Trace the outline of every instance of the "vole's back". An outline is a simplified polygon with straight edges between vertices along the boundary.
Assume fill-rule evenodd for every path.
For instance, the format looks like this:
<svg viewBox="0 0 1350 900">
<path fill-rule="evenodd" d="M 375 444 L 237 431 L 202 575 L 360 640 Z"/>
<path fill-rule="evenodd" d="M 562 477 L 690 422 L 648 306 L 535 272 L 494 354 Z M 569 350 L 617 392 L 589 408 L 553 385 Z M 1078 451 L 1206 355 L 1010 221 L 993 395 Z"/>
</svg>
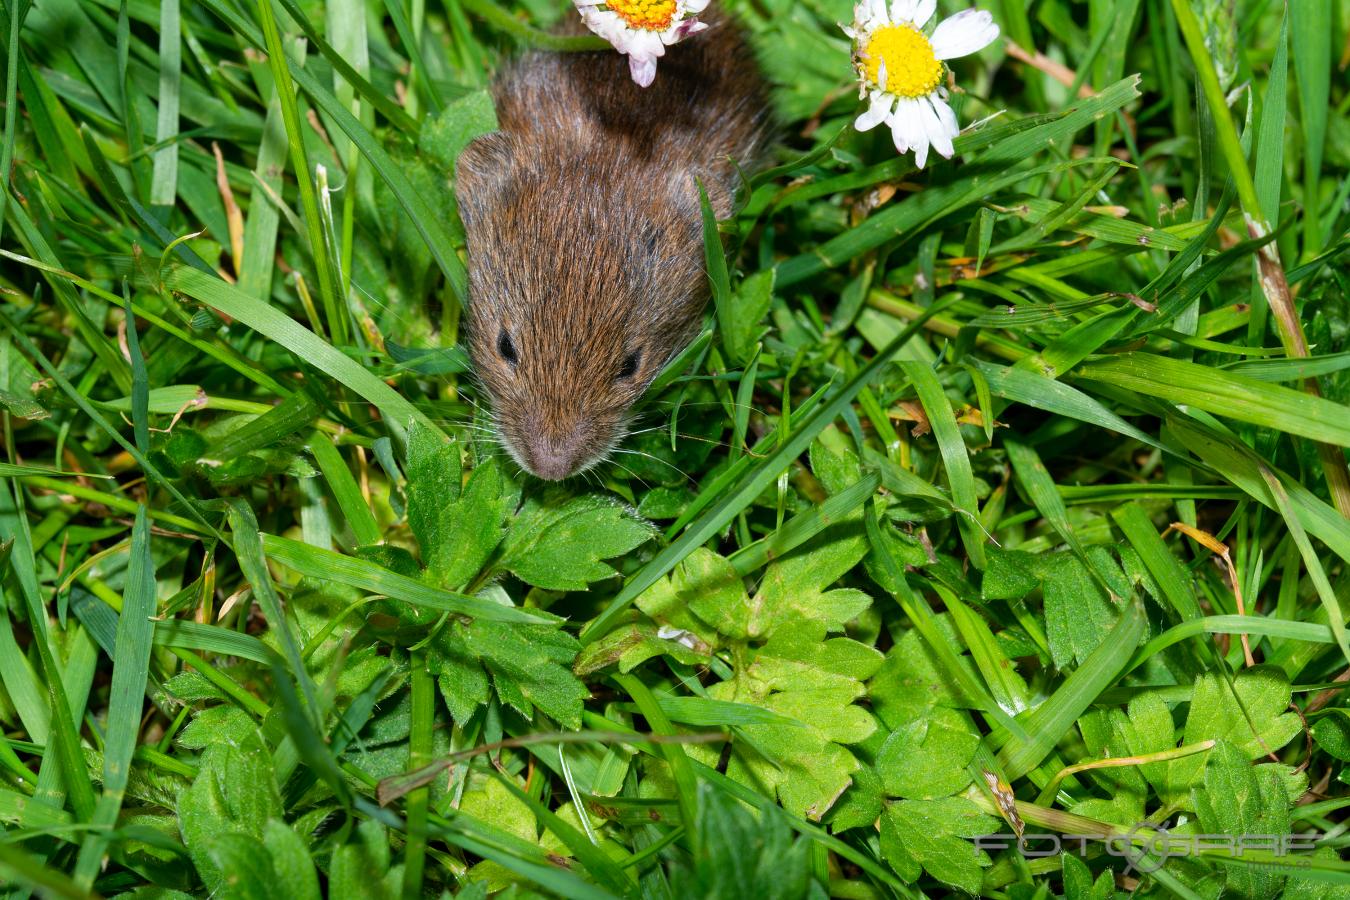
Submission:
<svg viewBox="0 0 1350 900">
<path fill-rule="evenodd" d="M 643 89 L 629 78 L 627 58 L 615 53 L 530 53 L 500 75 L 494 88 L 502 130 L 530 136 L 542 153 L 594 153 L 623 159 L 625 164 L 667 171 L 694 167 L 724 189 L 734 188 L 732 159 L 748 169 L 763 150 L 766 135 L 768 99 L 760 73 L 739 27 L 725 16 L 704 15 L 710 29 L 667 49 L 654 84 Z"/>
<path fill-rule="evenodd" d="M 713 16 L 708 29 L 668 49 L 649 88 L 633 84 L 626 59 L 617 53 L 529 54 L 507 67 L 494 85 L 500 131 L 476 139 L 457 160 L 456 196 L 467 234 L 471 300 L 464 320 L 477 375 L 489 394 L 503 444 L 520 465 L 542 478 L 563 478 L 598 462 L 623 438 L 630 406 L 696 330 L 708 295 L 697 185 L 703 184 L 719 217 L 728 215 L 741 168 L 752 167 L 765 150 L 768 96 L 741 32 L 731 21 Z"/>
</svg>

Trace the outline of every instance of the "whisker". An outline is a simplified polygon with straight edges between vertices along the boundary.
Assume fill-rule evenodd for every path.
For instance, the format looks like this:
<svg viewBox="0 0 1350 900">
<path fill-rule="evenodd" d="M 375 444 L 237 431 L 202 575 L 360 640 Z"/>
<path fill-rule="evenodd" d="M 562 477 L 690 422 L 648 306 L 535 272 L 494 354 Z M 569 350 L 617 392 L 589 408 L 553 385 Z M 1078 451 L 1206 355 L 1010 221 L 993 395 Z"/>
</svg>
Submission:
<svg viewBox="0 0 1350 900">
<path fill-rule="evenodd" d="M 646 452 L 629 448 L 620 447 L 614 450 L 614 454 L 628 454 L 648 459 L 672 469 L 692 485 L 698 483 L 691 475 L 669 461 Z M 625 467 L 624 468 L 636 477 L 639 477 Z M 638 478 L 646 484 L 645 480 Z"/>
</svg>

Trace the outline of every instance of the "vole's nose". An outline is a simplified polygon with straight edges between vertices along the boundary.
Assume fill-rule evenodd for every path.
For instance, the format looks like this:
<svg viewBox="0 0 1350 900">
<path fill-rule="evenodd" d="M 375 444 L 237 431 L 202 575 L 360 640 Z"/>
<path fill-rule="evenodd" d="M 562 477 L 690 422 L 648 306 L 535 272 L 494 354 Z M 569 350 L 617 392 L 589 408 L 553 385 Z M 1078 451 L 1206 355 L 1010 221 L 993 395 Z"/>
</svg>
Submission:
<svg viewBox="0 0 1350 900">
<path fill-rule="evenodd" d="M 554 481 L 563 479 L 571 475 L 583 465 L 586 453 L 585 442 L 580 439 L 579 429 L 574 429 L 572 433 L 559 440 L 546 435 L 534 435 L 528 442 L 529 467 L 535 475 L 546 480 Z"/>
<path fill-rule="evenodd" d="M 577 461 L 572 453 L 543 451 L 533 454 L 533 466 L 534 472 L 537 476 L 546 480 L 554 481 L 563 479 L 571 475 L 577 466 Z"/>
</svg>

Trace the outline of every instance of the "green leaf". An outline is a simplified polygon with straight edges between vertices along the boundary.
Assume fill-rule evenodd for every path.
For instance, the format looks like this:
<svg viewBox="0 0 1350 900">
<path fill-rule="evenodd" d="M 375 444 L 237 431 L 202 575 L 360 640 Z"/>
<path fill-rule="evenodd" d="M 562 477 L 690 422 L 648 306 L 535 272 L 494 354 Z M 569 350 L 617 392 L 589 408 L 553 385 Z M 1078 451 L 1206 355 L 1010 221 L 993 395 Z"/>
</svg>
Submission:
<svg viewBox="0 0 1350 900">
<path fill-rule="evenodd" d="M 734 753 L 726 768 L 728 777 L 758 789 L 770 791 L 784 808 L 795 815 L 817 822 L 826 814 L 851 783 L 859 764 L 848 750 L 811 729 L 794 726 L 746 725 L 740 729 L 747 742 Z M 715 697 L 720 693 L 715 687 L 711 692 Z"/>
<path fill-rule="evenodd" d="M 965 712 L 935 705 L 927 715 L 903 725 L 891 734 L 878 752 L 876 767 L 887 795 L 917 800 L 937 799 L 957 793 L 971 782 L 971 776 L 967 768 L 981 739 Z"/>
<path fill-rule="evenodd" d="M 981 583 L 981 594 L 984 600 L 1020 600 L 1042 583 L 1044 557 L 1022 551 L 991 547 L 988 551 L 988 564 Z"/>
<path fill-rule="evenodd" d="M 527 504 L 516 518 L 506 539 L 498 565 L 530 584 L 552 590 L 584 590 L 590 583 L 614 576 L 616 570 L 602 561 L 625 554 L 652 538 L 656 530 L 637 516 L 634 511 L 615 500 L 598 495 L 584 495 L 569 500 Z"/>
<path fill-rule="evenodd" d="M 502 699 L 529 719 L 535 707 L 567 727 L 580 728 L 582 703 L 590 694 L 569 669 L 580 647 L 574 638 L 554 626 L 510 625 L 482 620 L 466 624 L 457 621 L 441 630 L 428 666 L 438 677 L 448 704 L 458 721 L 465 721 L 476 707 L 487 701 L 485 670 Z"/>
<path fill-rule="evenodd" d="M 293 829 L 280 820 L 268 820 L 263 832 L 262 840 L 272 861 L 275 879 L 268 887 L 277 894 L 296 900 L 320 900 L 318 876 L 309 852 L 303 840 Z"/>
<path fill-rule="evenodd" d="M 864 557 L 868 549 L 859 507 L 816 538 L 770 565 L 752 602 L 755 614 L 751 629 L 752 636 L 770 636 L 778 629 L 803 620 L 813 620 L 824 625 L 828 631 L 842 631 L 845 625 L 871 606 L 871 597 L 856 588 L 825 589 L 854 567 Z"/>
<path fill-rule="evenodd" d="M 407 513 L 410 526 L 422 549 L 424 563 L 433 581 L 446 588 L 457 589 L 468 583 L 481 571 L 504 534 L 503 523 L 508 512 L 509 499 L 495 458 L 489 459 L 475 468 L 466 485 L 461 489 L 461 466 L 459 445 L 447 443 L 418 424 L 409 433 L 407 477 Z"/>
<path fill-rule="evenodd" d="M 842 745 L 866 741 L 876 730 L 876 720 L 854 702 L 864 694 L 863 681 L 875 674 L 883 659 L 873 648 L 847 638 L 825 639 L 824 624 L 807 620 L 779 630 L 760 650 L 742 676 L 713 686 L 708 693 L 715 699 L 754 703 L 797 722 L 780 724 L 747 724 L 740 729 L 746 743 L 738 742 L 727 772 L 734 779 L 771 788 L 785 808 L 819 821 L 849 786 L 859 763 Z"/>
<path fill-rule="evenodd" d="M 374 820 L 365 820 L 357 827 L 346 842 L 334 848 L 329 873 L 329 900 L 393 900 L 397 897 L 400 873 L 397 869 L 391 870 L 391 858 L 389 842 L 384 826 Z"/>
<path fill-rule="evenodd" d="M 1282 671 L 1269 665 L 1245 668 L 1232 678 L 1231 684 L 1218 674 L 1204 673 L 1196 680 L 1182 740 L 1187 745 L 1207 740 L 1224 740 L 1251 760 L 1279 750 L 1299 733 L 1301 725 L 1297 714 L 1287 710 L 1291 694 L 1290 684 Z M 1203 778 L 1206 754 L 1199 754 L 1169 761 L 1168 781 L 1178 790 L 1188 790 L 1200 783 Z"/>
<path fill-rule="evenodd" d="M 258 838 L 240 832 L 224 831 L 205 838 L 193 852 L 193 858 L 202 877 L 214 893 L 242 900 L 265 900 L 276 895 L 278 884 L 276 873 L 266 848 Z"/>
<path fill-rule="evenodd" d="M 1062 668 L 1085 661 L 1103 642 L 1120 617 L 1121 603 L 1108 595 L 1093 576 L 1093 571 L 1072 553 L 1068 551 L 1047 555 L 1038 562 L 1044 573 L 1043 585 L 1046 632 L 1053 662 Z M 1085 549 L 1085 554 L 1093 563 L 1093 569 L 1113 575 L 1108 581 L 1117 597 L 1128 597 L 1131 592 L 1123 573 L 1106 548 L 1094 546 Z"/>
<path fill-rule="evenodd" d="M 670 887 L 675 897 L 754 897 L 766 900 L 792 900 L 806 896 L 812 873 L 809 841 L 795 838 L 779 817 L 757 817 L 737 801 L 707 783 L 698 785 L 696 824 L 705 853 L 687 862 L 681 862 L 672 875 Z"/>
<path fill-rule="evenodd" d="M 197 776 L 178 799 L 177 812 L 183 840 L 203 882 L 214 892 L 228 889 L 232 865 L 245 855 L 242 851 L 256 844 L 218 843 L 225 836 L 236 835 L 261 841 L 270 820 L 281 818 L 283 811 L 270 754 L 256 730 L 250 730 L 238 743 L 216 743 L 208 747 L 202 755 Z M 253 850 L 253 855 L 262 857 L 265 866 L 266 855 Z M 265 885 L 270 875 L 260 870 Z"/>
<path fill-rule="evenodd" d="M 698 548 L 677 566 L 671 577 L 671 584 L 677 598 L 704 621 L 725 637 L 741 640 L 760 633 L 759 606 L 751 604 L 740 577 L 729 561 L 705 548 Z"/>
<path fill-rule="evenodd" d="M 539 830 L 535 815 L 528 804 L 520 798 L 497 778 L 484 778 L 471 790 L 465 790 L 459 808 L 464 812 L 503 831 L 532 842 L 539 838 Z"/>
<path fill-rule="evenodd" d="M 1110 868 L 1102 871 L 1097 880 L 1093 881 L 1091 871 L 1083 860 L 1073 853 L 1062 853 L 1061 857 L 1065 900 L 1108 900 L 1115 896 L 1115 886 Z"/>
<path fill-rule="evenodd" d="M 1196 790 L 1194 801 L 1200 824 L 1205 833 L 1223 835 L 1283 835 L 1289 833 L 1290 823 L 1286 794 L 1278 774 L 1272 766 L 1252 766 L 1247 753 L 1225 741 L 1220 741 L 1209 754 L 1203 777 L 1203 790 Z M 1285 883 L 1283 875 L 1256 867 L 1225 867 L 1227 891 L 1246 900 L 1271 900 Z"/>
<path fill-rule="evenodd" d="M 1314 740 L 1320 748 L 1336 759 L 1344 762 L 1350 760 L 1350 718 L 1343 709 L 1333 709 L 1313 723 L 1310 730 Z"/>
<path fill-rule="evenodd" d="M 917 866 L 921 866 L 934 878 L 973 895 L 979 893 L 985 867 L 991 864 L 988 854 L 977 850 L 965 839 L 991 833 L 999 827 L 999 820 L 984 814 L 969 800 L 958 796 L 936 800 L 903 800 L 886 806 L 881 817 L 880 828 L 882 854 L 902 878 L 917 880 Z"/>
<path fill-rule="evenodd" d="M 498 129 L 498 122 L 491 95 L 485 90 L 469 92 L 448 104 L 436 115 L 424 122 L 418 135 L 418 148 L 446 171 L 451 170 L 460 153 L 474 138 Z"/>
<path fill-rule="evenodd" d="M 973 708 L 976 704 L 962 694 L 959 686 L 946 676 L 936 655 L 916 629 L 908 629 L 888 652 L 882 665 L 869 682 L 869 694 L 874 711 L 890 730 L 901 729 L 908 723 L 927 716 L 935 706 Z M 962 651 L 959 642 L 948 616 L 935 618 L 941 636 L 955 655 Z M 974 671 L 967 658 L 958 656 L 958 664 L 966 667 L 973 679 Z"/>
<path fill-rule="evenodd" d="M 755 346 L 767 330 L 761 325 L 772 301 L 776 270 L 766 269 L 752 274 L 743 279 L 737 289 L 735 298 L 730 303 L 726 318 L 718 321 L 722 331 L 722 341 L 731 363 L 738 365 L 746 365 L 753 355 Z"/>
<path fill-rule="evenodd" d="M 238 743 L 256 729 L 256 724 L 250 715 L 244 710 L 232 705 L 223 704 L 206 708 L 197 713 L 178 735 L 177 741 L 179 745 L 192 749 L 203 749 L 216 743 Z"/>
<path fill-rule="evenodd" d="M 1163 752 L 1175 749 L 1177 744 L 1172 712 L 1156 693 L 1146 692 L 1130 700 L 1125 721 L 1116 723 L 1130 754 L 1140 755 Z M 1175 797 L 1189 791 L 1189 785 L 1172 783 L 1173 772 L 1168 763 L 1159 761 L 1145 764 L 1140 767 L 1141 774 L 1150 782 L 1161 797 Z"/>
<path fill-rule="evenodd" d="M 754 664 L 754 675 L 771 686 L 781 690 L 800 689 L 808 687 L 828 688 L 846 686 L 849 682 L 864 681 L 876 673 L 883 661 L 883 656 L 873 648 L 843 636 L 826 640 L 824 627 L 818 623 L 805 621 L 790 629 L 782 629 L 763 646 Z"/>
</svg>

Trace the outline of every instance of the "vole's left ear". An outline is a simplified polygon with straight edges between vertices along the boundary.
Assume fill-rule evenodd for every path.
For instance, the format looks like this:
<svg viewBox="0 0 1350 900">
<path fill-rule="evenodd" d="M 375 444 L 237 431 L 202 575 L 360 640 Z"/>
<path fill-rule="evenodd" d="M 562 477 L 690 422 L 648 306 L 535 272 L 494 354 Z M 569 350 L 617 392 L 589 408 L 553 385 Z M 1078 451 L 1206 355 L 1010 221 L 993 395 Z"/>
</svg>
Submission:
<svg viewBox="0 0 1350 900">
<path fill-rule="evenodd" d="M 500 193 L 508 188 L 515 175 L 513 139 L 503 132 L 492 132 L 475 139 L 462 151 L 456 161 L 455 194 L 461 217 L 467 227 L 474 227 L 482 211 L 490 206 L 500 204 Z"/>
</svg>

